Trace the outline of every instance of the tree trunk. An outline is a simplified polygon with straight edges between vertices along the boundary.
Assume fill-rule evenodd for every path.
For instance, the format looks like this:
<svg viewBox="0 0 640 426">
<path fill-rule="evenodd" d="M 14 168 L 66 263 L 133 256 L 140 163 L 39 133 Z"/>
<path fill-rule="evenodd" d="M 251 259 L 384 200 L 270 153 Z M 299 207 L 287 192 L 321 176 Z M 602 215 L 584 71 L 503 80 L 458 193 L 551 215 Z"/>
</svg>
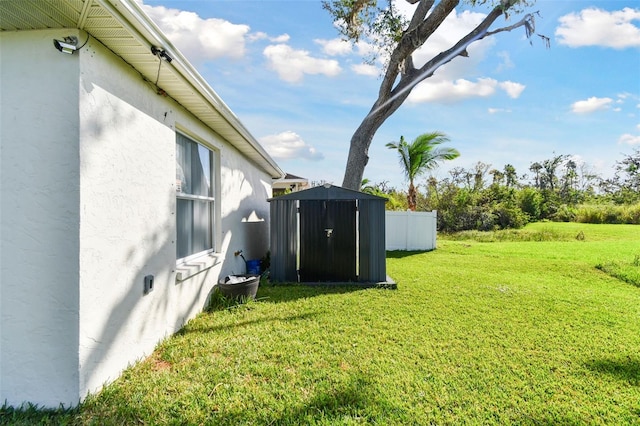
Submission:
<svg viewBox="0 0 640 426">
<path fill-rule="evenodd" d="M 417 192 L 413 182 L 413 180 L 411 180 L 409 186 L 407 197 L 408 205 L 409 210 L 414 211 L 416 210 L 417 200 Z"/>
<path fill-rule="evenodd" d="M 360 190 L 362 179 L 363 181 L 364 170 L 369 160 L 368 153 L 369 147 L 376 132 L 382 123 L 378 123 L 372 120 L 365 119 L 353 135 L 351 139 L 350 147 L 342 186 L 347 189 Z"/>
<path fill-rule="evenodd" d="M 371 110 L 354 133 L 351 139 L 349 152 L 343 180 L 342 187 L 353 190 L 359 191 L 361 186 L 364 174 L 364 170 L 369 160 L 368 150 L 377 131 L 384 122 L 402 105 L 404 101 L 409 95 L 409 91 L 392 98 L 388 95 L 381 95 L 374 104 Z"/>
</svg>

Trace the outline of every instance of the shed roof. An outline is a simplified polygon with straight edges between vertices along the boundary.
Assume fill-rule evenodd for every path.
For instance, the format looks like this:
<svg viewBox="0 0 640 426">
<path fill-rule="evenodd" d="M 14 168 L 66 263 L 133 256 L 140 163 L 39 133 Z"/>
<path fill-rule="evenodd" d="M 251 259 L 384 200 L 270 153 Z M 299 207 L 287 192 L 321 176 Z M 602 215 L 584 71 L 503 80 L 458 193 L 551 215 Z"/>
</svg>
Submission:
<svg viewBox="0 0 640 426">
<path fill-rule="evenodd" d="M 268 201 L 277 200 L 375 200 L 386 201 L 386 198 L 357 191 L 352 190 L 337 186 L 326 184 L 326 185 L 315 187 L 269 199 Z"/>
<path fill-rule="evenodd" d="M 203 78 L 134 0 L 1 0 L 0 5 L 0 31 L 21 31 L 45 29 L 80 29 L 99 41 L 130 65 L 149 81 L 156 81 L 157 74 L 158 86 L 208 126 L 226 139 L 247 157 L 253 161 L 273 178 L 282 178 L 284 174 L 277 164 Z M 158 75 L 158 58 L 151 51 L 152 47 L 162 48 L 173 61 L 163 63 Z"/>
</svg>

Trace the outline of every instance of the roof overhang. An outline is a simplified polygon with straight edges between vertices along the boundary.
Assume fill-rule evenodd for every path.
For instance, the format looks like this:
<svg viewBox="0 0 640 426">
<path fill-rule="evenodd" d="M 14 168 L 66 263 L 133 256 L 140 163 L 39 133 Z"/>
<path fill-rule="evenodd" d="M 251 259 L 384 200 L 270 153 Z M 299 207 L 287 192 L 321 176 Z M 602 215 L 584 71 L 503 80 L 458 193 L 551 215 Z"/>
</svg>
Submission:
<svg viewBox="0 0 640 426">
<path fill-rule="evenodd" d="M 205 80 L 134 0 L 2 0 L 0 4 L 0 31 L 22 31 L 61 28 L 76 28 L 83 31 L 100 42 L 134 68 L 148 81 L 157 82 L 157 86 L 167 95 L 179 103 L 210 128 L 228 141 L 274 179 L 286 176 L 277 164 Z M 161 59 L 151 51 L 152 46 L 162 49 L 172 60 L 163 62 L 158 76 L 158 63 Z"/>
</svg>

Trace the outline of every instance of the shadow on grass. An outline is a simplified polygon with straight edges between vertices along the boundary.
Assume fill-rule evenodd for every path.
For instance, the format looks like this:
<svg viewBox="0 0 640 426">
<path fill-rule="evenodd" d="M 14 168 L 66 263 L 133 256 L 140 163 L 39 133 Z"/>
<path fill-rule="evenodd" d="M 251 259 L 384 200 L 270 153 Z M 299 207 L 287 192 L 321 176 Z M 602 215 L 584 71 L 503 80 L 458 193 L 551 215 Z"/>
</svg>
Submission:
<svg viewBox="0 0 640 426">
<path fill-rule="evenodd" d="M 640 288 L 640 255 L 636 255 L 636 259 L 632 262 L 613 260 L 596 264 L 595 268 L 603 272 L 612 277 Z"/>
<path fill-rule="evenodd" d="M 321 423 L 332 424 L 363 423 L 375 423 L 376 417 L 383 413 L 389 415 L 388 411 L 394 407 L 377 397 L 373 391 L 373 387 L 369 380 L 359 374 L 350 377 L 348 382 L 335 388 L 327 389 L 318 393 L 304 405 L 292 407 L 284 412 L 279 419 L 275 420 L 275 424 L 289 425 L 308 424 L 321 420 Z"/>
<path fill-rule="evenodd" d="M 640 386 L 640 360 L 632 358 L 631 356 L 625 356 L 627 357 L 616 359 L 607 359 L 597 360 L 586 363 L 587 368 L 598 373 L 607 374 L 613 376 L 634 386 Z"/>
<path fill-rule="evenodd" d="M 2 407 L 0 407 L 0 425 L 32 425 L 36 424 L 43 425 L 71 425 L 75 424 L 80 411 L 78 407 L 70 408 L 61 407 L 56 409 L 50 408 L 43 408 L 31 403 L 26 403 L 19 407 L 6 406 L 6 400 Z"/>
<path fill-rule="evenodd" d="M 387 251 L 385 256 L 389 259 L 401 259 L 418 255 L 429 253 L 433 251 L 434 250 L 422 251 L 401 251 L 397 250 L 399 251 Z"/>
<path fill-rule="evenodd" d="M 237 322 L 232 324 L 207 327 L 184 327 L 174 335 L 179 336 L 196 333 L 208 333 L 231 329 L 239 329 L 257 324 L 260 324 L 268 322 L 277 321 L 287 322 L 302 321 L 316 316 L 320 314 L 316 312 L 311 312 L 302 314 L 286 316 L 278 316 Z"/>
<path fill-rule="evenodd" d="M 361 291 L 365 291 L 369 289 L 353 285 L 308 285 L 296 283 L 278 283 L 276 284 L 268 284 L 260 286 L 257 297 L 262 301 L 268 303 L 280 303 L 320 296 L 346 294 Z"/>
<path fill-rule="evenodd" d="M 342 424 L 385 424 L 384 419 L 391 417 L 401 417 L 405 414 L 401 408 L 377 395 L 370 380 L 360 374 L 348 376 L 343 383 L 335 383 L 323 382 L 316 385 L 316 390 L 312 397 L 304 403 L 291 405 L 285 408 L 279 413 L 272 417 L 266 412 L 262 418 L 254 420 L 255 424 L 286 425 L 296 425 L 321 424 L 325 425 Z M 210 419 L 212 423 L 224 425 L 248 424 L 247 414 L 246 410 L 219 411 Z"/>
</svg>

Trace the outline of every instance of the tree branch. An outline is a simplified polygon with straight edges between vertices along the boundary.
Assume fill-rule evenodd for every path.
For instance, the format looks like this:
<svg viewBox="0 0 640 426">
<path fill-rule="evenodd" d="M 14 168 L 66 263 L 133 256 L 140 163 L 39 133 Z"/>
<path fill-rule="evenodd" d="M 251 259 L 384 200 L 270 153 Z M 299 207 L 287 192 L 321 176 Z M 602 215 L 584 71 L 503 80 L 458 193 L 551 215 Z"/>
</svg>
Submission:
<svg viewBox="0 0 640 426">
<path fill-rule="evenodd" d="M 388 98 L 393 89 L 394 84 L 400 71 L 400 65 L 405 65 L 405 73 L 412 74 L 410 70 L 406 69 L 408 63 L 405 60 L 416 50 L 424 44 L 424 43 L 442 23 L 458 4 L 460 0 L 442 0 L 436 6 L 432 12 L 422 21 L 413 30 L 405 32 L 390 57 L 386 72 L 380 87 L 378 97 Z M 418 7 L 416 11 L 422 13 L 421 6 L 431 5 L 435 2 L 431 0 L 425 0 Z"/>
<path fill-rule="evenodd" d="M 530 18 L 531 18 L 533 14 L 527 14 L 518 22 L 512 25 L 505 27 L 499 28 L 495 30 L 491 31 L 487 31 L 482 37 L 482 38 L 503 32 L 509 32 L 513 30 L 514 29 L 524 26 L 528 28 L 528 22 Z"/>
<path fill-rule="evenodd" d="M 517 28 L 524 26 L 526 31 L 527 38 L 531 38 L 531 35 L 535 34 L 544 40 L 546 46 L 549 48 L 550 44 L 550 39 L 546 36 L 541 34 L 535 33 L 535 15 L 539 14 L 539 11 L 535 11 L 537 12 L 530 13 L 524 16 L 520 21 L 513 25 L 486 32 L 483 38 L 494 35 L 498 33 L 505 32 L 509 32 Z"/>
<path fill-rule="evenodd" d="M 392 98 L 406 91 L 410 91 L 413 87 L 422 81 L 432 76 L 437 69 L 449 62 L 459 55 L 468 56 L 467 47 L 472 43 L 486 37 L 500 32 L 509 31 L 524 26 L 527 28 L 527 35 L 530 35 L 532 26 L 531 18 L 534 14 L 529 14 L 517 23 L 510 26 L 497 29 L 493 31 L 488 31 L 489 27 L 507 10 L 515 4 L 517 0 L 510 0 L 494 8 L 485 18 L 481 23 L 453 46 L 449 49 L 437 55 L 413 73 L 404 73 L 400 81 L 390 94 L 388 98 Z"/>
<path fill-rule="evenodd" d="M 407 28 L 406 32 L 410 32 L 415 28 L 425 19 L 426 15 L 433 5 L 435 0 L 405 0 L 410 3 L 414 4 L 418 1 L 420 1 L 420 3 L 415 11 L 410 23 Z"/>
</svg>

